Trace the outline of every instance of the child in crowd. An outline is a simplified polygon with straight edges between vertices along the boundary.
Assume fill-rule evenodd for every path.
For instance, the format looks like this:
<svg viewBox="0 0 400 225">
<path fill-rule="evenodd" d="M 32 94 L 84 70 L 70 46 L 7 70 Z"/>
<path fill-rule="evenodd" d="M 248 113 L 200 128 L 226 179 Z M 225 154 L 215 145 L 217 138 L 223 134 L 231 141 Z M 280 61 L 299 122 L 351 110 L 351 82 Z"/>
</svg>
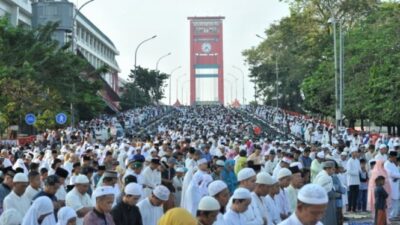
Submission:
<svg viewBox="0 0 400 225">
<path fill-rule="evenodd" d="M 367 201 L 368 185 L 369 176 L 368 173 L 366 166 L 366 161 L 365 159 L 361 159 L 360 162 L 361 170 L 359 174 L 360 178 L 359 192 L 358 197 L 357 206 L 357 210 L 360 211 L 366 212 Z"/>
<path fill-rule="evenodd" d="M 383 186 L 385 182 L 385 178 L 382 176 L 378 176 L 375 180 L 376 187 L 374 191 L 375 199 L 375 220 L 374 224 L 377 225 L 385 225 L 387 224 L 386 213 L 386 207 L 387 209 L 386 201 L 388 194 L 385 190 Z"/>
</svg>

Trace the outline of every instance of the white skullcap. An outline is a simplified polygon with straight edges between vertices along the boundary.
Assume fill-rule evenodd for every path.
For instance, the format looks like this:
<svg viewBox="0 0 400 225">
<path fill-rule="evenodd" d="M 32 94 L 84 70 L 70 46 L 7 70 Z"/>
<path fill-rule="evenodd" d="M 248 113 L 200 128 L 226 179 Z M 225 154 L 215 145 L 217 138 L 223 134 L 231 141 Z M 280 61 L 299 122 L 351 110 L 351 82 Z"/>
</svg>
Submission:
<svg viewBox="0 0 400 225">
<path fill-rule="evenodd" d="M 22 222 L 23 216 L 20 212 L 13 208 L 11 208 L 6 210 L 1 214 L 0 219 L 0 224 L 9 225 L 20 225 Z"/>
<path fill-rule="evenodd" d="M 281 168 L 278 173 L 277 178 L 278 180 L 285 177 L 293 175 L 292 174 L 292 173 L 289 169 L 285 168 Z"/>
<path fill-rule="evenodd" d="M 347 156 L 347 152 L 343 151 L 341 154 L 341 156 Z"/>
<path fill-rule="evenodd" d="M 272 176 L 266 172 L 261 172 L 257 174 L 256 179 L 256 183 L 259 184 L 273 185 L 275 182 L 272 178 Z"/>
<path fill-rule="evenodd" d="M 288 164 L 289 164 L 293 161 L 287 157 L 283 157 L 282 161 Z"/>
<path fill-rule="evenodd" d="M 379 149 L 387 148 L 386 144 L 381 144 L 380 146 L 379 144 Z"/>
<path fill-rule="evenodd" d="M 130 195 L 138 196 L 142 196 L 142 188 L 143 190 L 142 186 L 136 183 L 129 183 L 124 189 L 125 194 Z"/>
<path fill-rule="evenodd" d="M 184 173 L 185 171 L 184 167 L 178 167 L 176 170 L 176 172 Z"/>
<path fill-rule="evenodd" d="M 238 182 L 248 179 L 251 177 L 256 176 L 256 174 L 254 170 L 250 168 L 243 168 L 243 169 L 239 171 L 237 178 Z"/>
<path fill-rule="evenodd" d="M 298 194 L 298 200 L 304 203 L 309 204 L 316 205 L 320 205 L 328 203 L 328 197 L 326 192 L 324 188 L 321 186 L 317 184 L 307 184 L 301 188 Z"/>
<path fill-rule="evenodd" d="M 62 155 L 58 155 L 57 158 L 58 159 L 62 161 L 64 161 L 64 156 Z"/>
<path fill-rule="evenodd" d="M 110 195 L 115 195 L 114 190 L 114 188 L 110 186 L 103 186 L 96 188 L 94 192 L 93 191 L 93 196 L 95 199 L 103 196 Z"/>
<path fill-rule="evenodd" d="M 199 160 L 197 160 L 197 164 L 199 165 L 203 164 L 207 164 L 207 160 L 203 158 Z"/>
<path fill-rule="evenodd" d="M 232 199 L 251 199 L 251 194 L 249 190 L 244 188 L 237 188 L 234 192 L 232 196 Z"/>
<path fill-rule="evenodd" d="M 350 153 L 357 152 L 358 152 L 358 148 L 356 147 L 352 147 L 350 151 Z"/>
<path fill-rule="evenodd" d="M 19 182 L 29 182 L 28 176 L 26 174 L 22 173 L 18 173 L 13 177 L 13 181 L 14 183 Z"/>
<path fill-rule="evenodd" d="M 221 166 L 224 167 L 225 165 L 224 161 L 222 160 L 217 160 L 216 163 L 217 166 Z"/>
<path fill-rule="evenodd" d="M 399 147 L 400 145 L 400 143 L 398 142 L 394 142 L 393 147 Z"/>
<path fill-rule="evenodd" d="M 220 205 L 218 201 L 214 198 L 209 196 L 204 196 L 200 201 L 198 206 L 198 210 L 205 211 L 219 211 L 220 209 Z"/>
<path fill-rule="evenodd" d="M 300 162 L 295 162 L 291 163 L 289 167 L 296 167 L 297 166 L 299 170 L 302 170 L 303 168 L 303 164 Z"/>
<path fill-rule="evenodd" d="M 87 176 L 85 175 L 79 174 L 81 175 L 78 175 L 75 179 L 74 185 L 75 184 L 89 184 L 89 180 Z"/>
<path fill-rule="evenodd" d="M 325 158 L 325 155 L 323 151 L 321 151 L 317 153 L 317 157 L 323 159 Z"/>
<path fill-rule="evenodd" d="M 163 201 L 167 201 L 169 198 L 170 192 L 167 187 L 163 186 L 164 185 L 160 185 L 158 186 L 153 190 L 153 194 L 158 198 Z"/>
<path fill-rule="evenodd" d="M 208 187 L 208 192 L 210 196 L 214 196 L 221 192 L 223 190 L 227 188 L 228 188 L 226 183 L 220 180 L 216 180 L 216 181 L 211 182 Z"/>
</svg>

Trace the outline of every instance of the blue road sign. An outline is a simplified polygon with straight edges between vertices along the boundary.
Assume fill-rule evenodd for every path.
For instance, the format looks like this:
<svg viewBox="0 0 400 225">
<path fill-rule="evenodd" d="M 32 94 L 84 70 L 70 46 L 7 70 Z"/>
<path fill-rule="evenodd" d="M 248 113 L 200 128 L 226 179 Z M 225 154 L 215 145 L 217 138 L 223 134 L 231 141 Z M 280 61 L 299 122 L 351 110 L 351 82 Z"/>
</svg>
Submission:
<svg viewBox="0 0 400 225">
<path fill-rule="evenodd" d="M 36 118 L 34 114 L 30 113 L 28 114 L 26 114 L 25 119 L 26 124 L 31 125 L 32 125 L 36 122 Z"/>
<path fill-rule="evenodd" d="M 57 123 L 61 125 L 66 123 L 67 121 L 67 115 L 64 113 L 60 113 L 58 114 L 57 114 L 55 118 Z"/>
</svg>

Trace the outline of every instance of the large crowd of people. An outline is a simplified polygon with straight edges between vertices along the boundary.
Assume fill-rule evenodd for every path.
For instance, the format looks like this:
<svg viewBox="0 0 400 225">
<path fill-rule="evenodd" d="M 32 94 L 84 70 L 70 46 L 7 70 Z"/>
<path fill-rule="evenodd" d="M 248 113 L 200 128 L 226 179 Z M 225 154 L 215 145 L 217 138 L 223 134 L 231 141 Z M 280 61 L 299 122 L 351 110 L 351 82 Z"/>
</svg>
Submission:
<svg viewBox="0 0 400 225">
<path fill-rule="evenodd" d="M 317 224 L 336 225 L 345 223 L 344 212 L 371 212 L 376 224 L 388 224 L 399 217 L 400 187 L 400 170 L 397 166 L 400 138 L 386 136 L 372 137 L 367 133 L 359 133 L 344 129 L 339 132 L 329 124 L 299 115 L 291 115 L 270 107 L 244 107 L 240 109 L 226 108 L 222 106 L 170 107 L 160 106 L 142 108 L 111 116 L 105 115 L 90 121 L 82 121 L 74 128 L 70 127 L 60 130 L 49 130 L 38 135 L 35 142 L 22 146 L 1 146 L 0 159 L 1 176 L 0 195 L 0 225 L 186 225 L 313 225 Z M 268 125 L 268 129 L 262 130 L 258 120 Z"/>
</svg>

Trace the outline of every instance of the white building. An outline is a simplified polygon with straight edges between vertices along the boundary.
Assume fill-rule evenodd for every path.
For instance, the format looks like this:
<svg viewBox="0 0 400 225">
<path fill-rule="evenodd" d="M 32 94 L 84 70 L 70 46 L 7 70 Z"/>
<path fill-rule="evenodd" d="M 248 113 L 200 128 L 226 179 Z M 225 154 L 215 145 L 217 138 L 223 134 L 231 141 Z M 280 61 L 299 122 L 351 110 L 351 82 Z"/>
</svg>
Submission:
<svg viewBox="0 0 400 225">
<path fill-rule="evenodd" d="M 29 27 L 34 26 L 32 8 L 32 4 L 41 3 L 40 14 L 39 23 L 49 21 L 57 21 L 62 20 L 69 24 L 73 24 L 74 14 L 72 10 L 76 12 L 75 31 L 75 38 L 76 48 L 81 55 L 96 69 L 101 68 L 104 64 L 109 68 L 108 72 L 102 75 L 102 79 L 106 84 L 103 90 L 99 93 L 112 110 L 118 111 L 119 91 L 119 82 L 118 73 L 121 71 L 115 57 L 120 54 L 119 53 L 112 41 L 95 25 L 75 8 L 72 3 L 65 0 L 33 0 L 32 2 L 29 0 L 0 0 L 0 16 L 7 16 L 12 25 L 25 25 Z M 56 36 L 57 41 L 64 43 L 70 40 L 72 32 L 72 26 L 68 29 L 61 29 Z M 60 11 L 61 7 L 57 8 L 58 4 L 71 5 L 71 12 Z"/>
</svg>

